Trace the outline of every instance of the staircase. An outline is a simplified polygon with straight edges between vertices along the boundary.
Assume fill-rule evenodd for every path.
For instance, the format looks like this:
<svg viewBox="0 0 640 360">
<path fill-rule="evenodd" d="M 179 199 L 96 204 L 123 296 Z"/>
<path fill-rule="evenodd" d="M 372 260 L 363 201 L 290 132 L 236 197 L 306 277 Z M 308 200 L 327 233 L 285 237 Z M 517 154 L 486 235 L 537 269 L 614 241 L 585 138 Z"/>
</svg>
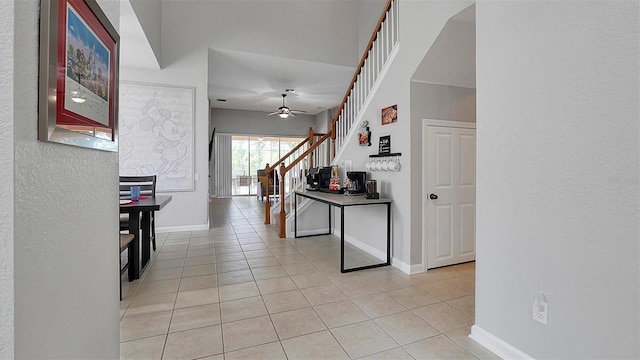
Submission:
<svg viewBox="0 0 640 360">
<path fill-rule="evenodd" d="M 325 134 L 313 133 L 311 128 L 307 137 L 291 151 L 265 170 L 274 180 L 274 184 L 279 184 L 279 200 L 274 203 L 273 210 L 275 214 L 279 206 L 278 222 L 280 238 L 286 238 L 286 217 L 293 212 L 291 196 L 296 190 L 304 189 L 307 170 L 312 167 L 330 165 L 343 146 L 358 129 L 352 125 L 360 122 L 361 112 L 367 106 L 388 63 L 395 51 L 398 43 L 398 0 L 388 0 L 385 6 L 344 97 L 331 123 L 330 131 Z M 272 207 L 270 201 L 266 201 L 265 224 L 272 224 Z"/>
</svg>

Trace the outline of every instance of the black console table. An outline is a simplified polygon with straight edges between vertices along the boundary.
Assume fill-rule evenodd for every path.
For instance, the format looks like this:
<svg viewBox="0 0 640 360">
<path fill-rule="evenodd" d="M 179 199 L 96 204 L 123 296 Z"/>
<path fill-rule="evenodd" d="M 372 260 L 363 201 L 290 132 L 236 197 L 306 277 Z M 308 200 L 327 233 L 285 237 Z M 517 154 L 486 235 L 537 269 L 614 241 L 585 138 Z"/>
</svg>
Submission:
<svg viewBox="0 0 640 360">
<path fill-rule="evenodd" d="M 391 216 L 391 199 L 382 198 L 376 199 L 367 199 L 362 196 L 350 196 L 312 191 L 296 191 L 294 198 L 294 238 L 324 235 L 331 235 L 331 205 L 340 208 L 341 229 L 340 230 L 341 254 L 341 272 L 343 273 L 372 268 L 387 266 L 391 264 L 391 232 L 390 228 Z M 386 253 L 387 257 L 386 262 L 347 269 L 344 268 L 344 230 L 345 226 L 344 219 L 344 208 L 352 206 L 365 206 L 368 205 L 386 205 L 387 209 L 387 240 Z M 297 236 L 297 196 L 299 196 L 324 203 L 329 205 L 329 232 L 325 233 L 301 236 Z"/>
</svg>

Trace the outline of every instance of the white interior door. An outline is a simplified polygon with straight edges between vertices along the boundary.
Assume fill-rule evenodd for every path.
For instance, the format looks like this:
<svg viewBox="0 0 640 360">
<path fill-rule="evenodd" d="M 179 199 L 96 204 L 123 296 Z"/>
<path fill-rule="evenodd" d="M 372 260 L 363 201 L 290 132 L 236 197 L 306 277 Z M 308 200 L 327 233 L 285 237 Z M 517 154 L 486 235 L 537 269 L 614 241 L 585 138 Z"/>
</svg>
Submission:
<svg viewBox="0 0 640 360">
<path fill-rule="evenodd" d="M 427 268 L 431 268 L 455 264 L 475 260 L 475 128 L 464 128 L 427 125 L 424 136 L 427 144 L 424 158 L 426 171 L 426 230 Z"/>
</svg>

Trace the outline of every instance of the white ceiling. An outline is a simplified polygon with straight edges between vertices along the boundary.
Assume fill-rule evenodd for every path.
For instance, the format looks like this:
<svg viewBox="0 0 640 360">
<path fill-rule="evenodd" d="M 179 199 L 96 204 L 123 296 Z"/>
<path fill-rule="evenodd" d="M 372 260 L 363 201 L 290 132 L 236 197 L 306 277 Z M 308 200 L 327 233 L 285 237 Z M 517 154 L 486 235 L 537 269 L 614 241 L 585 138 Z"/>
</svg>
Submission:
<svg viewBox="0 0 640 360">
<path fill-rule="evenodd" d="M 282 94 L 284 89 L 295 89 L 286 96 L 286 104 L 289 108 L 306 111 L 311 115 L 338 105 L 344 95 L 355 70 L 351 67 L 335 65 L 228 50 L 217 50 L 209 49 L 209 96 L 212 102 L 211 107 L 272 112 L 282 105 Z M 226 102 L 220 102 L 216 99 L 226 99 Z"/>
<path fill-rule="evenodd" d="M 282 94 L 285 89 L 296 89 L 286 97 L 286 105 L 292 109 L 303 110 L 312 115 L 337 106 L 343 98 L 359 59 L 357 26 L 351 18 L 356 9 L 355 2 L 332 0 L 313 1 L 291 0 L 256 0 L 230 1 L 216 0 L 204 1 L 198 0 L 164 1 L 162 5 L 163 42 L 162 59 L 156 59 L 138 19 L 128 0 L 122 0 L 120 25 L 121 45 L 121 67 L 159 69 L 164 60 L 170 63 L 174 54 L 204 47 L 209 47 L 208 92 L 212 108 L 221 108 L 272 112 L 282 105 Z M 177 31 L 196 35 L 189 36 L 189 42 L 176 43 L 173 38 L 180 37 Z M 282 14 L 283 22 L 277 19 L 268 14 Z M 353 54 L 345 54 L 345 49 L 353 49 Z M 331 56 L 330 51 L 337 49 L 338 53 Z M 167 49 L 168 44 L 172 44 L 173 49 Z M 225 103 L 216 100 L 225 98 Z"/>
<path fill-rule="evenodd" d="M 475 56 L 476 52 L 475 19 L 475 5 L 472 5 L 450 19 L 445 25 L 412 77 L 413 81 L 472 88 L 476 88 Z"/>
<path fill-rule="evenodd" d="M 385 1 L 363 0 L 356 6 L 357 1 L 331 0 L 244 0 L 240 1 L 210 0 L 162 1 L 162 59 L 157 60 L 141 26 L 128 0 L 122 0 L 120 25 L 121 45 L 121 66 L 159 70 L 164 61 L 170 63 L 179 54 L 205 47 L 209 48 L 208 73 L 208 90 L 211 107 L 218 108 L 272 112 L 282 105 L 281 93 L 286 89 L 296 89 L 286 98 L 286 105 L 292 109 L 307 111 L 311 115 L 338 106 L 345 93 L 359 60 L 359 42 L 371 35 L 357 34 L 358 29 L 373 29 L 374 24 L 357 24 L 358 19 L 377 19 Z M 475 5 L 449 20 L 442 33 L 415 73 L 412 80 L 475 88 Z M 273 14 L 282 14 L 283 22 L 273 18 Z M 356 15 L 363 12 L 370 12 L 363 16 Z M 189 37 L 189 41 L 175 41 Z M 221 103 L 217 99 L 228 100 Z"/>
</svg>

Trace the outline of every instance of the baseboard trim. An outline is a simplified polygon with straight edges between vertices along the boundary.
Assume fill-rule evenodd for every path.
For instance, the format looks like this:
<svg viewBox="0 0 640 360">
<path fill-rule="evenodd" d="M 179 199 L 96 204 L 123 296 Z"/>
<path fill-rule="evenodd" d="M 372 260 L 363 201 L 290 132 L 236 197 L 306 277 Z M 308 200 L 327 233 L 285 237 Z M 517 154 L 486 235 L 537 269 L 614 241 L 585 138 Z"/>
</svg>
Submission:
<svg viewBox="0 0 640 360">
<path fill-rule="evenodd" d="M 377 258 L 382 261 L 386 261 L 387 256 L 385 252 L 371 246 L 349 235 L 345 234 L 344 237 L 344 241 L 360 249 Z M 334 235 L 339 237 L 339 229 L 337 229 L 338 234 L 336 235 L 334 230 Z"/>
<path fill-rule="evenodd" d="M 366 252 L 382 261 L 386 261 L 386 252 L 382 251 L 367 244 L 349 235 L 345 235 L 345 242 L 349 243 L 354 246 Z M 398 259 L 399 258 L 392 257 L 391 262 L 391 266 L 396 268 L 409 275 L 418 272 L 422 272 L 422 264 L 416 265 L 410 265 Z M 337 229 L 338 234 L 340 229 Z M 415 271 L 416 268 L 419 271 Z"/>
<path fill-rule="evenodd" d="M 209 228 L 209 224 L 203 224 L 199 225 L 187 225 L 183 226 L 161 227 L 156 227 L 156 233 L 180 232 L 189 231 L 195 231 L 208 230 Z"/>
<path fill-rule="evenodd" d="M 500 357 L 504 359 L 520 359 L 533 360 L 534 358 L 525 353 L 488 332 L 476 325 L 471 326 L 471 333 L 468 337 Z"/>
</svg>

